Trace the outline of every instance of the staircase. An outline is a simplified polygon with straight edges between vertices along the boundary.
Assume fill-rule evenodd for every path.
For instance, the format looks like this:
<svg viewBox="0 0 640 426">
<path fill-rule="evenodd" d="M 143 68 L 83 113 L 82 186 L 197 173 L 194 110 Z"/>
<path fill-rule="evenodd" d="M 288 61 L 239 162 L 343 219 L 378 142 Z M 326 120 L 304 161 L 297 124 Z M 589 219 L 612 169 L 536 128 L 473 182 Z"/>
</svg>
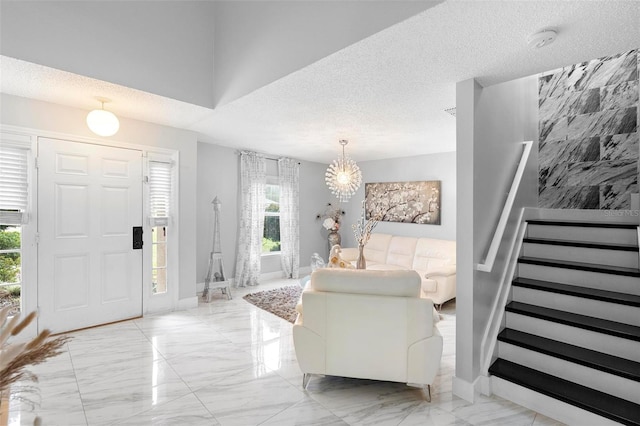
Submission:
<svg viewBox="0 0 640 426">
<path fill-rule="evenodd" d="M 493 393 L 565 422 L 584 425 L 624 424 L 640 426 L 640 273 L 637 225 L 629 224 L 535 220 L 529 220 L 521 254 L 518 260 L 517 276 L 512 283 L 512 299 L 505 308 L 505 326 L 498 336 L 498 357 L 489 369 Z"/>
</svg>

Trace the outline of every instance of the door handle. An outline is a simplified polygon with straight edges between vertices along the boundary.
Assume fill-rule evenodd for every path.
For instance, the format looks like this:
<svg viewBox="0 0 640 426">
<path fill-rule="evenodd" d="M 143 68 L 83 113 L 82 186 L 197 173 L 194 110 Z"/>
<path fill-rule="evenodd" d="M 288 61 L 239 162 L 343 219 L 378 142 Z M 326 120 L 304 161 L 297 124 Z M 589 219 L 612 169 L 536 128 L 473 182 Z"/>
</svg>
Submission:
<svg viewBox="0 0 640 426">
<path fill-rule="evenodd" d="M 132 245 L 134 250 L 138 250 L 142 249 L 143 245 L 143 228 L 140 226 L 136 227 L 133 227 L 133 240 Z"/>
</svg>

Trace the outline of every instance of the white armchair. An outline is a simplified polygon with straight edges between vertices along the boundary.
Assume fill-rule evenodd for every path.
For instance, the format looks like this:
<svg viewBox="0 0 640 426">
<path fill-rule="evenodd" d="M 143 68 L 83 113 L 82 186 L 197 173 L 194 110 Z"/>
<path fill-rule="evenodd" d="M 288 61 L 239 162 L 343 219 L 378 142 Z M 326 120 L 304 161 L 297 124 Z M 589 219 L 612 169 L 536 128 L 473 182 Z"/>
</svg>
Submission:
<svg viewBox="0 0 640 426">
<path fill-rule="evenodd" d="M 444 341 L 434 323 L 432 300 L 421 297 L 421 278 L 414 270 L 376 271 L 326 268 L 314 271 L 310 283 L 302 293 L 300 312 L 293 328 L 294 345 L 299 365 L 303 373 L 303 387 L 306 388 L 312 374 L 402 382 L 415 386 L 423 387 L 430 402 L 430 389 L 439 369 Z"/>
</svg>

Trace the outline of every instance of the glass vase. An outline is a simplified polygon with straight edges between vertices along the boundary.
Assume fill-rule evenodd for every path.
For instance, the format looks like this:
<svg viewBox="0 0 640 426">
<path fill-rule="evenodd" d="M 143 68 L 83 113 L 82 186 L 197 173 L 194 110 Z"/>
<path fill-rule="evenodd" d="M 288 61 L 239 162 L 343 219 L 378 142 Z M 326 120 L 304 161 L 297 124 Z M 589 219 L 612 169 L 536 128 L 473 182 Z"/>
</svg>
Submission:
<svg viewBox="0 0 640 426">
<path fill-rule="evenodd" d="M 366 261 L 365 259 L 363 249 L 364 251 L 364 245 L 360 244 L 358 247 L 359 251 L 356 267 L 358 269 L 366 269 Z"/>
</svg>

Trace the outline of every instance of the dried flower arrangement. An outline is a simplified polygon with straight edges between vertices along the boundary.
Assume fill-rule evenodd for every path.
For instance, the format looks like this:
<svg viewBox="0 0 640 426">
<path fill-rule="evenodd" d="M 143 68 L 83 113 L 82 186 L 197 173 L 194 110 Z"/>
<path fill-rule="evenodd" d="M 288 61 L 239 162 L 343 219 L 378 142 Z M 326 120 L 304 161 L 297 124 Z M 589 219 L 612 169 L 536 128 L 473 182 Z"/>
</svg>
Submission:
<svg viewBox="0 0 640 426">
<path fill-rule="evenodd" d="M 16 342 L 8 342 L 11 337 L 16 336 L 26 328 L 37 316 L 36 312 L 32 312 L 20 322 L 20 313 L 7 320 L 11 307 L 7 306 L 0 310 L 0 394 L 9 394 L 11 385 L 17 382 L 25 380 L 37 382 L 37 376 L 26 369 L 29 365 L 36 365 L 44 362 L 47 358 L 56 356 L 62 352 L 61 349 L 71 337 L 62 336 L 49 339 L 51 332 L 45 329 L 30 341 Z M 8 407 L 0 407 L 0 411 L 8 409 Z M 40 419 L 36 418 L 36 422 Z"/>
<path fill-rule="evenodd" d="M 371 234 L 373 230 L 382 218 L 383 215 L 379 212 L 372 213 L 369 219 L 365 221 L 366 217 L 366 213 L 364 201 L 363 202 L 362 213 L 360 219 L 357 224 L 353 224 L 352 227 L 356 241 L 359 247 L 364 247 L 368 242 L 370 238 Z"/>
<path fill-rule="evenodd" d="M 322 225 L 325 229 L 331 232 L 336 232 L 340 229 L 340 225 L 342 217 L 346 213 L 339 206 L 335 207 L 329 202 L 324 212 L 316 215 L 316 220 L 324 219 Z"/>
</svg>

